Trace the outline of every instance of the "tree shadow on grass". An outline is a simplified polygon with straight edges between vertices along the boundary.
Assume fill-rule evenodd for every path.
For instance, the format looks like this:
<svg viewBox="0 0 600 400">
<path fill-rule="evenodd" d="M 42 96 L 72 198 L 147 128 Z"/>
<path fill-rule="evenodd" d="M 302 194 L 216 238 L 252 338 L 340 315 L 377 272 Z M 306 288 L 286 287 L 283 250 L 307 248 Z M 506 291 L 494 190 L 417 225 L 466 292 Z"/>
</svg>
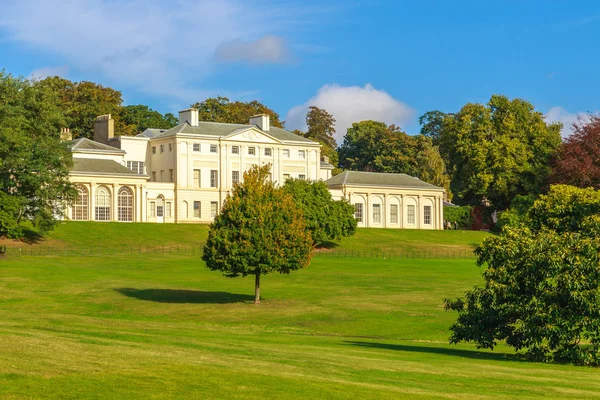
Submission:
<svg viewBox="0 0 600 400">
<path fill-rule="evenodd" d="M 482 351 L 458 349 L 440 347 L 407 345 L 357 341 L 345 341 L 346 344 L 354 346 L 365 347 L 397 351 L 423 353 L 443 355 L 482 360 L 510 361 L 519 362 L 531 362 L 525 355 L 521 354 L 494 353 Z"/>
<path fill-rule="evenodd" d="M 164 303 L 175 303 L 182 304 L 186 303 L 203 304 L 225 304 L 243 302 L 249 302 L 254 300 L 254 296 L 242 294 L 238 294 L 226 292 L 214 292 L 191 290 L 159 289 L 145 289 L 123 288 L 113 289 L 119 293 L 126 296 L 142 300 Z"/>
<path fill-rule="evenodd" d="M 38 232 L 32 229 L 26 228 L 23 229 L 24 237 L 20 240 L 23 242 L 27 244 L 36 244 L 40 243 L 44 240 L 44 236 Z"/>
<path fill-rule="evenodd" d="M 326 242 L 319 244 L 316 248 L 317 251 L 330 250 L 338 248 L 340 246 L 338 243 L 331 241 L 327 241 L 329 242 Z"/>
</svg>

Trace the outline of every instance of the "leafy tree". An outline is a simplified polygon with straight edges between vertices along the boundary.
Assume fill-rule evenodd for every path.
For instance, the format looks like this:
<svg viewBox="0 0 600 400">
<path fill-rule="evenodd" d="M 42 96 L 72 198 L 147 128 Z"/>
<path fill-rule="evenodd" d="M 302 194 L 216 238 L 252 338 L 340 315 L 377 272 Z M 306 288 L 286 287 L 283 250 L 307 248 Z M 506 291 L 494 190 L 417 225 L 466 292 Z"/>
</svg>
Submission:
<svg viewBox="0 0 600 400">
<path fill-rule="evenodd" d="M 312 255 L 312 240 L 301 210 L 295 203 L 291 195 L 276 187 L 268 179 L 270 165 L 260 167 L 256 166 L 245 172 L 243 182 L 235 186 L 223 205 L 222 211 L 210 226 L 208 239 L 204 249 L 203 259 L 209 269 L 221 271 L 226 276 L 231 277 L 255 275 L 255 303 L 260 303 L 260 276 L 273 272 L 289 274 L 291 271 L 308 266 Z"/>
<path fill-rule="evenodd" d="M 258 101 L 254 100 L 248 102 L 234 101 L 230 101 L 228 97 L 219 96 L 216 98 L 208 98 L 201 102 L 194 103 L 192 107 L 199 109 L 199 120 L 226 123 L 243 124 L 247 124 L 250 118 L 255 115 L 264 113 L 270 115 L 270 124 L 276 127 L 283 128 L 284 124 L 280 119 L 279 114 Z"/>
<path fill-rule="evenodd" d="M 373 121 L 363 121 L 354 124 L 348 130 L 343 143 L 338 150 L 340 157 L 340 165 L 346 169 L 376 172 L 397 173 L 405 173 L 419 178 L 432 184 L 446 188 L 449 194 L 450 181 L 446 171 L 445 164 L 440 155 L 437 147 L 433 146 L 431 139 L 422 135 L 410 136 L 394 125 L 387 126 L 385 123 Z"/>
<path fill-rule="evenodd" d="M 62 215 L 65 203 L 73 199 L 76 193 L 68 179 L 69 170 L 72 165 L 71 152 L 66 144 L 60 141 L 59 134 L 65 120 L 60 107 L 60 100 L 53 91 L 43 85 L 10 75 L 0 71 L 0 194 L 0 235 L 15 237 L 22 237 L 22 231 L 18 226 L 23 220 L 30 220 L 42 232 L 52 229 L 56 223 L 56 217 Z"/>
<path fill-rule="evenodd" d="M 573 125 L 574 133 L 566 139 L 552 164 L 553 169 L 551 180 L 555 183 L 562 183 L 582 187 L 589 187 L 600 188 L 600 115 L 595 115 L 591 114 L 587 122 L 581 120 Z"/>
<path fill-rule="evenodd" d="M 310 139 L 317 141 L 333 149 L 337 148 L 337 144 L 333 135 L 335 134 L 335 118 L 325 110 L 314 106 L 310 106 L 306 116 L 307 132 L 305 136 Z"/>
<path fill-rule="evenodd" d="M 556 152 L 561 142 L 560 133 L 561 123 L 547 124 L 542 113 L 535 110 L 532 104 L 520 99 L 511 100 L 504 96 L 493 95 L 487 105 L 477 104 L 466 104 L 457 114 L 437 114 L 423 120 L 434 137 L 451 176 L 451 188 L 459 203 L 477 205 L 487 198 L 498 210 L 507 209 L 511 199 L 518 195 L 537 194 L 546 186 L 550 172 L 549 161 Z"/>
<path fill-rule="evenodd" d="M 477 287 L 466 293 L 466 299 L 446 300 L 446 309 L 458 311 L 458 320 L 452 327 L 451 342 L 472 341 L 482 348 L 494 348 L 500 339 L 518 351 L 524 349 L 533 359 L 547 361 L 564 361 L 582 364 L 600 364 L 600 216 L 600 194 L 592 189 L 580 189 L 565 185 L 551 186 L 549 194 L 540 196 L 528 212 L 529 226 L 507 227 L 501 236 L 487 239 L 476 251 L 478 265 L 488 265 L 483 274 L 485 287 Z"/>
<path fill-rule="evenodd" d="M 337 201 L 333 199 L 325 183 L 321 181 L 310 181 L 299 179 L 288 179 L 282 189 L 291 195 L 297 205 L 302 211 L 312 238 L 314 246 L 318 246 L 330 241 L 353 235 L 356 231 L 357 222 L 354 216 L 354 207 L 345 201 Z"/>
<path fill-rule="evenodd" d="M 170 129 L 178 124 L 178 119 L 171 113 L 162 114 L 144 105 L 129 105 L 121 107 L 118 116 L 124 125 L 132 127 L 133 134 L 137 134 L 149 128 Z"/>
<path fill-rule="evenodd" d="M 47 78 L 37 83 L 39 85 L 54 92 L 60 101 L 59 105 L 66 118 L 65 126 L 69 126 L 74 138 L 82 137 L 93 138 L 93 128 L 97 115 L 112 114 L 115 119 L 115 130 L 121 135 L 129 135 L 136 134 L 135 126 L 124 123 L 119 117 L 122 103 L 122 96 L 120 91 L 91 82 L 84 81 L 78 82 L 73 82 L 67 79 L 56 76 Z"/>
<path fill-rule="evenodd" d="M 473 206 L 445 206 L 443 212 L 444 220 L 449 221 L 452 223 L 457 223 L 460 229 L 471 229 L 473 225 L 473 216 L 472 214 L 473 210 Z"/>
</svg>

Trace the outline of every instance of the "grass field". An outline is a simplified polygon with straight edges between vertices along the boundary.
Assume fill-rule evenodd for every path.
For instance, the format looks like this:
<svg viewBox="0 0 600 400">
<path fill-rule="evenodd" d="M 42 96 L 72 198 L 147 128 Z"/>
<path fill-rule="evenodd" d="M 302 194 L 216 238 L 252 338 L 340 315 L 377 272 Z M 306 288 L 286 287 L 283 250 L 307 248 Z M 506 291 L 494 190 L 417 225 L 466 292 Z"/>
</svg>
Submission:
<svg viewBox="0 0 600 400">
<path fill-rule="evenodd" d="M 206 269 L 199 257 L 140 255 L 98 257 L 9 257 L 0 259 L 0 398 L 111 399 L 185 398 L 196 399 L 291 399 L 510 398 L 600 398 L 600 373 L 599 369 L 527 362 L 502 345 L 494 352 L 477 350 L 473 345 L 448 345 L 449 327 L 456 315 L 442 311 L 443 298 L 461 295 L 468 288 L 481 282 L 479 269 L 470 260 L 392 260 L 315 258 L 310 267 L 287 276 L 271 275 L 262 280 L 263 304 L 253 306 L 253 278 L 228 279 Z M 468 246 L 473 237 L 465 238 L 461 232 L 445 232 L 448 245 Z M 366 241 L 380 242 L 389 232 L 359 231 Z M 121 229 L 123 240 L 134 237 L 135 224 Z M 164 240 L 175 240 L 173 231 L 166 231 Z M 158 240 L 157 230 L 146 240 Z M 400 235 L 392 237 L 403 245 Z M 50 240 L 76 240 L 55 237 Z"/>
</svg>

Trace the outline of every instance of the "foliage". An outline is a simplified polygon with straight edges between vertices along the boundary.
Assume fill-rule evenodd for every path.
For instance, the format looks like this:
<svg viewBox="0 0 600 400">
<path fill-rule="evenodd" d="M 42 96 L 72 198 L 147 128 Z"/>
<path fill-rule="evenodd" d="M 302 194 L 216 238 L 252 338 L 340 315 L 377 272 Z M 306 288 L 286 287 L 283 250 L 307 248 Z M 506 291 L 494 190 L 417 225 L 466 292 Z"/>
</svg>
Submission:
<svg viewBox="0 0 600 400">
<path fill-rule="evenodd" d="M 317 141 L 333 149 L 337 148 L 337 144 L 333 135 L 335 134 L 335 120 L 332 115 L 325 110 L 314 106 L 310 106 L 306 116 L 307 132 L 305 136 L 310 139 Z"/>
<path fill-rule="evenodd" d="M 555 183 L 562 183 L 582 187 L 593 187 L 599 190 L 600 186 L 600 115 L 588 115 L 589 121 L 580 120 L 573 125 L 574 132 L 563 143 L 558 154 L 552 163 L 552 175 L 551 180 Z"/>
<path fill-rule="evenodd" d="M 270 117 L 270 124 L 276 127 L 283 128 L 283 123 L 280 119 L 279 114 L 258 101 L 254 100 L 248 102 L 236 101 L 230 101 L 228 97 L 219 96 L 216 98 L 208 98 L 201 102 L 194 103 L 191 107 L 195 108 L 199 110 L 199 120 L 225 123 L 244 124 L 248 124 L 250 117 L 259 114 L 268 114 Z"/>
<path fill-rule="evenodd" d="M 387 126 L 385 123 L 373 121 L 363 121 L 354 124 L 349 128 L 342 144 L 338 150 L 340 158 L 340 166 L 345 169 L 364 171 L 394 173 L 405 173 L 419 178 L 429 183 L 449 189 L 450 182 L 446 172 L 446 168 L 437 148 L 433 144 L 431 139 L 422 135 L 410 136 L 394 125 Z"/>
<path fill-rule="evenodd" d="M 446 300 L 446 308 L 459 312 L 458 320 L 452 327 L 451 342 L 474 341 L 479 347 L 494 348 L 500 339 L 517 350 L 525 349 L 533 359 L 548 361 L 565 361 L 580 364 L 600 364 L 600 218 L 597 213 L 600 208 L 600 194 L 592 190 L 559 185 L 551 187 L 549 194 L 540 196 L 529 210 L 527 217 L 531 227 L 506 227 L 501 236 L 486 239 L 476 251 L 479 265 L 488 265 L 483 274 L 486 283 L 484 288 L 477 287 L 466 293 L 466 299 Z"/>
<path fill-rule="evenodd" d="M 529 224 L 528 213 L 537 197 L 533 195 L 521 195 L 515 197 L 512 201 L 509 209 L 499 213 L 496 228 L 499 232 L 508 227 L 517 227 Z"/>
<path fill-rule="evenodd" d="M 460 204 L 481 204 L 483 200 L 488 200 L 498 210 L 507 209 L 511 199 L 518 195 L 537 194 L 546 186 L 550 172 L 549 161 L 556 152 L 561 142 L 560 132 L 561 123 L 547 124 L 542 113 L 534 109 L 533 105 L 521 99 L 510 99 L 500 95 L 493 95 L 487 105 L 468 103 L 457 114 L 429 113 L 422 117 L 426 133 L 430 136 L 434 137 L 451 176 L 451 189 Z"/>
<path fill-rule="evenodd" d="M 444 220 L 449 221 L 454 224 L 456 222 L 460 229 L 471 229 L 473 224 L 473 220 L 472 216 L 473 206 L 444 206 Z"/>
<path fill-rule="evenodd" d="M 209 269 L 221 271 L 226 276 L 231 277 L 255 275 L 255 303 L 260 303 L 260 276 L 273 272 L 289 274 L 291 271 L 308 266 L 312 255 L 312 240 L 301 210 L 294 202 L 292 196 L 268 181 L 270 166 L 256 167 L 245 172 L 243 182 L 235 186 L 223 205 L 222 211 L 211 224 L 208 239 L 204 249 L 203 259 Z"/>
<path fill-rule="evenodd" d="M 131 127 L 132 134 L 137 134 L 142 132 L 149 128 L 165 129 L 169 129 L 177 125 L 178 119 L 171 113 L 162 114 L 144 105 L 128 105 L 120 108 L 118 116 L 122 123 Z"/>
<path fill-rule="evenodd" d="M 343 200 L 337 201 L 333 199 L 326 185 L 323 181 L 318 181 L 312 182 L 300 179 L 288 179 L 283 188 L 285 192 L 290 194 L 297 205 L 302 211 L 313 241 L 313 245 L 318 246 L 330 241 L 353 235 L 356 231 L 357 224 L 354 214 L 354 207 Z"/>
<path fill-rule="evenodd" d="M 2 192 L 2 224 L 0 231 L 11 236 L 21 236 L 23 232 L 15 227 L 25 220 L 30 220 L 42 233 L 52 229 L 56 222 L 56 217 L 62 216 L 65 203 L 73 199 L 75 192 L 68 178 L 69 171 L 72 164 L 71 152 L 66 144 L 59 140 L 60 127 L 65 125 L 57 95 L 43 85 L 0 72 L 0 192 Z"/>
</svg>

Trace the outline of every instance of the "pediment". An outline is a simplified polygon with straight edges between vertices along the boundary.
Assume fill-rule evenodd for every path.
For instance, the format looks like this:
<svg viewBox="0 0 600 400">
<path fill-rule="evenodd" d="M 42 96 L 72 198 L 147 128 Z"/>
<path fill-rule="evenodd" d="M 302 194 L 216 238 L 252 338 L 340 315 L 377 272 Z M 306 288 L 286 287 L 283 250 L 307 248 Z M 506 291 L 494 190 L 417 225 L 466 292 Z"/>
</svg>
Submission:
<svg viewBox="0 0 600 400">
<path fill-rule="evenodd" d="M 252 127 L 247 128 L 249 129 L 240 130 L 233 132 L 222 139 L 229 141 L 238 141 L 260 143 L 274 144 L 281 143 L 280 141 L 260 130 Z"/>
</svg>

